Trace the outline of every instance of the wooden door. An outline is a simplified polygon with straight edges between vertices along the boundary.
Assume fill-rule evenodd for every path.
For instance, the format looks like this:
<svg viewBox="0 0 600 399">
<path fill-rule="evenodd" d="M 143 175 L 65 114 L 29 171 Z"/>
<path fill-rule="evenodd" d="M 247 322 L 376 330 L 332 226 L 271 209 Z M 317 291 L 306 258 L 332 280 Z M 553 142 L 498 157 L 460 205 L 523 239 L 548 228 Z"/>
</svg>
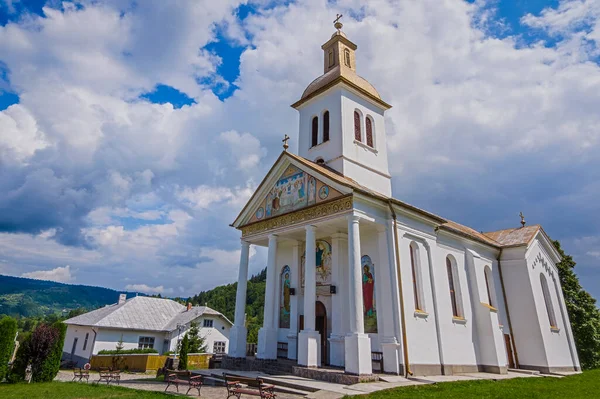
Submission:
<svg viewBox="0 0 600 399">
<path fill-rule="evenodd" d="M 509 368 L 515 368 L 516 366 L 514 360 L 514 356 L 511 343 L 511 336 L 508 334 L 504 334 L 504 337 L 506 348 L 508 360 L 508 364 Z"/>
<path fill-rule="evenodd" d="M 319 332 L 321 339 L 321 361 L 323 365 L 327 364 L 327 320 L 326 309 L 323 303 L 317 300 L 315 307 L 315 313 L 316 317 L 315 324 L 315 329 Z"/>
</svg>

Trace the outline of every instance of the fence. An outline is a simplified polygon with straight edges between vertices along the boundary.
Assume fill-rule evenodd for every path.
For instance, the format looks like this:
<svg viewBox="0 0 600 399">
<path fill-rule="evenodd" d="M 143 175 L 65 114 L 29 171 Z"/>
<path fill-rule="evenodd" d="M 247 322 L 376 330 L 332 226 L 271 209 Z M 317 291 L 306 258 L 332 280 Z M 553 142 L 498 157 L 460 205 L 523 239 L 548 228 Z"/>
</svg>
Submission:
<svg viewBox="0 0 600 399">
<path fill-rule="evenodd" d="M 92 369 L 97 370 L 101 368 L 111 368 L 115 367 L 122 370 L 136 371 L 143 372 L 156 370 L 163 367 L 168 356 L 155 354 L 127 354 L 123 355 L 93 355 L 90 362 Z M 212 354 L 188 354 L 188 369 L 207 369 L 209 364 L 209 360 Z"/>
</svg>

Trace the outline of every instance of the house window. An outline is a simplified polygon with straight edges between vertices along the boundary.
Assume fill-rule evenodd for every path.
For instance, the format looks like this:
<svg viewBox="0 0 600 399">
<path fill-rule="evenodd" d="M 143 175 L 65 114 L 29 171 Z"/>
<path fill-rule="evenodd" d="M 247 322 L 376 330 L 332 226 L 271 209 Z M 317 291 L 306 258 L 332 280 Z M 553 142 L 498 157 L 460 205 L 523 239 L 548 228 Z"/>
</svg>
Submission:
<svg viewBox="0 0 600 399">
<path fill-rule="evenodd" d="M 373 138 L 373 130 L 372 121 L 370 117 L 366 117 L 366 142 L 368 146 L 373 147 L 374 147 Z"/>
<path fill-rule="evenodd" d="M 329 51 L 328 56 L 328 67 L 332 67 L 334 64 L 334 55 L 333 51 Z"/>
<path fill-rule="evenodd" d="M 164 339 L 163 342 L 163 353 L 170 351 L 170 341 L 168 339 Z"/>
<path fill-rule="evenodd" d="M 317 145 L 318 143 L 318 117 L 314 116 L 312 120 L 312 131 L 311 129 L 312 134 L 311 147 L 313 147 Z"/>
<path fill-rule="evenodd" d="M 362 141 L 361 136 L 362 136 L 361 131 L 361 118 L 360 114 L 356 109 L 354 112 L 354 128 L 355 140 L 358 141 Z"/>
<path fill-rule="evenodd" d="M 215 341 L 213 347 L 213 353 L 220 354 L 225 353 L 226 346 L 226 342 L 224 341 Z"/>
<path fill-rule="evenodd" d="M 542 289 L 544 299 L 547 312 L 550 325 L 551 328 L 557 328 L 556 319 L 552 302 L 546 278 L 543 274 L 540 274 L 540 278 Z"/>
<path fill-rule="evenodd" d="M 85 351 L 86 350 L 89 337 L 89 333 L 86 333 L 83 346 L 83 351 Z"/>
<path fill-rule="evenodd" d="M 155 338 L 153 337 L 145 337 L 141 336 L 140 338 L 139 336 L 138 347 L 140 349 L 154 349 L 154 342 Z"/>
<path fill-rule="evenodd" d="M 323 142 L 327 142 L 329 139 L 329 111 L 325 111 L 325 112 L 323 115 Z"/>
<path fill-rule="evenodd" d="M 448 256 L 446 259 L 446 265 L 449 284 L 449 288 L 452 310 L 454 317 L 462 317 L 459 307 L 458 296 L 458 284 L 455 265 L 451 259 Z"/>
<path fill-rule="evenodd" d="M 345 65 L 349 67 L 351 66 L 350 61 L 350 51 L 347 49 L 345 49 L 344 52 L 344 59 Z"/>
<path fill-rule="evenodd" d="M 203 327 L 212 328 L 213 326 L 213 320 L 211 319 L 204 319 L 203 323 Z"/>
<path fill-rule="evenodd" d="M 413 242 L 409 247 L 410 251 L 411 266 L 413 283 L 414 299 L 415 309 L 423 311 L 424 309 L 422 305 L 420 289 L 420 267 L 419 262 L 418 251 L 416 247 L 416 243 Z"/>
<path fill-rule="evenodd" d="M 493 307 L 495 307 L 495 300 L 493 300 L 494 296 L 493 283 L 492 277 L 491 270 L 489 266 L 486 266 L 484 270 L 486 289 L 488 300 L 488 304 Z"/>
</svg>

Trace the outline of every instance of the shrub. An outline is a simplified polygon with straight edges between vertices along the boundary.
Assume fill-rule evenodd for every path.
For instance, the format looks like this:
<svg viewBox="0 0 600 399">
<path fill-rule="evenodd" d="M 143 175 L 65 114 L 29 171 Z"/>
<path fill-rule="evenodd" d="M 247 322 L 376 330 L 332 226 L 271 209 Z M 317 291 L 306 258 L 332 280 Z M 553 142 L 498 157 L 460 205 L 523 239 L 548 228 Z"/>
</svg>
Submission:
<svg viewBox="0 0 600 399">
<path fill-rule="evenodd" d="M 179 356 L 179 360 L 178 369 L 181 370 L 187 370 L 188 364 L 189 341 L 189 339 L 188 334 L 185 334 L 183 339 L 181 343 L 181 348 Z"/>
<path fill-rule="evenodd" d="M 26 368 L 29 363 L 30 359 L 30 346 L 32 333 L 27 333 L 24 337 L 17 351 L 16 357 L 11 369 L 7 377 L 8 381 L 14 383 L 22 381 L 25 379 Z"/>
<path fill-rule="evenodd" d="M 130 354 L 154 354 L 158 353 L 158 351 L 154 349 L 129 349 L 125 350 L 101 350 L 97 353 L 100 355 L 114 355 L 121 354 L 119 355 Z"/>
<path fill-rule="evenodd" d="M 51 345 L 48 354 L 41 362 L 37 375 L 34 374 L 34 381 L 39 382 L 52 382 L 58 373 L 62 356 L 67 327 L 63 322 L 56 322 L 50 327 L 55 330 L 55 338 Z"/>
<path fill-rule="evenodd" d="M 8 362 L 10 361 L 13 351 L 14 345 L 14 341 L 17 331 L 17 320 L 7 316 L 0 319 L 0 383 L 6 377 L 8 376 Z"/>
</svg>

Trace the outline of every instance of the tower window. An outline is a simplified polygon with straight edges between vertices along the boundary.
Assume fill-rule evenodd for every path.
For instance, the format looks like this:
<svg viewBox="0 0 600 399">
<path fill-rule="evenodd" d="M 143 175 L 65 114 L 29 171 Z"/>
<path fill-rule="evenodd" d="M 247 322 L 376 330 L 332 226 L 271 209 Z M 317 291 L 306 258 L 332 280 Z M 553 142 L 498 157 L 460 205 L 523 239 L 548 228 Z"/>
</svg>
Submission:
<svg viewBox="0 0 600 399">
<path fill-rule="evenodd" d="M 323 142 L 329 141 L 329 111 L 325 111 L 325 112 L 323 115 Z"/>
<path fill-rule="evenodd" d="M 543 296 L 549 321 L 550 327 L 552 328 L 556 328 L 557 324 L 551 297 L 546 278 L 542 273 L 540 276 L 542 291 Z"/>
<path fill-rule="evenodd" d="M 370 117 L 366 117 L 366 142 L 368 146 L 373 147 L 374 147 L 373 138 L 373 130 L 372 121 Z"/>
<path fill-rule="evenodd" d="M 351 66 L 350 61 L 350 51 L 347 49 L 345 49 L 344 52 L 344 59 L 345 65 L 349 67 Z"/>
<path fill-rule="evenodd" d="M 464 316 L 462 316 L 462 310 L 459 298 L 460 289 L 459 284 L 456 264 L 449 258 L 451 257 L 446 257 L 446 266 L 448 278 L 450 297 L 453 316 L 456 318 L 460 318 Z"/>
<path fill-rule="evenodd" d="M 334 65 L 334 55 L 333 51 L 329 51 L 328 56 L 328 66 L 331 67 Z"/>
<path fill-rule="evenodd" d="M 355 140 L 358 141 L 362 141 L 361 124 L 361 117 L 358 111 L 354 110 L 354 128 Z"/>
<path fill-rule="evenodd" d="M 318 143 L 318 117 L 314 116 L 312 120 L 312 132 L 311 147 L 313 147 L 317 145 Z"/>
</svg>

